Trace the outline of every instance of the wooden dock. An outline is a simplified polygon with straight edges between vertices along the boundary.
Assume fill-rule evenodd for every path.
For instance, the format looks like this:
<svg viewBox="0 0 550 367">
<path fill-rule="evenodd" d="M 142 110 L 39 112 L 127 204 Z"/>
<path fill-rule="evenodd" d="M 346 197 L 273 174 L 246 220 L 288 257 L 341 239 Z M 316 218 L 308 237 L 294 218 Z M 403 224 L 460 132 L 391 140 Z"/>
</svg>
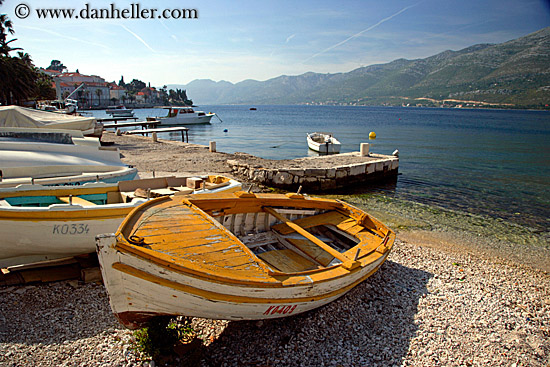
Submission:
<svg viewBox="0 0 550 367">
<path fill-rule="evenodd" d="M 188 144 L 189 140 L 188 133 L 189 129 L 185 127 L 166 127 L 162 128 L 155 128 L 138 130 L 134 130 L 126 131 L 125 134 L 141 134 L 147 137 L 149 133 L 175 132 L 181 132 L 182 140 L 182 142 L 187 142 Z"/>
<path fill-rule="evenodd" d="M 116 129 L 124 127 L 134 127 L 141 126 L 143 130 L 144 129 L 149 128 L 156 128 L 160 123 L 161 122 L 157 120 L 154 120 L 150 121 L 128 122 L 113 123 L 109 124 L 104 124 L 104 129 L 107 129 L 112 128 Z"/>
<path fill-rule="evenodd" d="M 110 118 L 102 118 L 96 119 L 98 123 L 99 122 L 103 123 L 106 122 L 115 122 L 115 123 L 119 121 L 133 120 L 135 121 L 139 119 L 138 117 L 114 117 Z"/>
</svg>

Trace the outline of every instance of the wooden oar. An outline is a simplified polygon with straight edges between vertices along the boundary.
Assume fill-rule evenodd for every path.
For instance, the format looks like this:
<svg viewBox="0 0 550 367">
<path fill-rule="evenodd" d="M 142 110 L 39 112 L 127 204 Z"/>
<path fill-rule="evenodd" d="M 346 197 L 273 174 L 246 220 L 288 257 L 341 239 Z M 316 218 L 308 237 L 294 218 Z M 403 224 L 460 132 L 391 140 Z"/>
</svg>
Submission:
<svg viewBox="0 0 550 367">
<path fill-rule="evenodd" d="M 306 230 L 295 223 L 294 223 L 270 207 L 263 207 L 264 211 L 270 214 L 312 242 L 330 254 L 330 255 L 339 260 L 343 263 L 346 263 L 345 268 L 351 269 L 357 267 L 361 263 L 348 258 L 328 245 Z"/>
</svg>

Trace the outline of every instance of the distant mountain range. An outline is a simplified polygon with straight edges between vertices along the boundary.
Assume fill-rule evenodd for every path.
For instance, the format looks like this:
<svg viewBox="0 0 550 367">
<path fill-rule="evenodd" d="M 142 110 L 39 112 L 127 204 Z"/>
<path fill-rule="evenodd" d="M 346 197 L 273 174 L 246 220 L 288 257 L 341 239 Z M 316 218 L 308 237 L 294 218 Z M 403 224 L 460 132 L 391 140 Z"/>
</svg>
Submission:
<svg viewBox="0 0 550 367">
<path fill-rule="evenodd" d="M 389 63 L 362 67 L 346 73 L 324 74 L 310 72 L 296 76 L 281 76 L 264 81 L 246 80 L 235 84 L 225 81 L 195 80 L 186 85 L 167 85 L 170 89 L 183 88 L 196 104 L 245 104 L 250 105 L 273 104 L 380 105 L 478 105 L 517 108 L 543 108 L 550 103 L 550 26 L 523 37 L 500 44 L 479 44 L 457 51 L 446 51 L 427 58 L 414 60 L 398 59 Z"/>
</svg>

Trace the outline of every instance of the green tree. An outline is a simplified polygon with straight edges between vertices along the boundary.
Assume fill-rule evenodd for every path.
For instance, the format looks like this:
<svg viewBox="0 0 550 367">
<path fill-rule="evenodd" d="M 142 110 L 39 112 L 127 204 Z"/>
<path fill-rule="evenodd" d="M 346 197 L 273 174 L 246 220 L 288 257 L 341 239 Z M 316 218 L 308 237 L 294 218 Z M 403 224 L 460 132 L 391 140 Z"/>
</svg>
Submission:
<svg viewBox="0 0 550 367">
<path fill-rule="evenodd" d="M 30 67 L 34 67 L 34 65 L 30 55 L 27 53 L 26 53 L 19 51 L 18 53 L 18 57 Z"/>
<path fill-rule="evenodd" d="M 67 70 L 67 67 L 62 64 L 61 61 L 57 60 L 52 60 L 50 64 L 47 69 L 50 70 L 55 70 L 59 72 L 63 72 Z"/>
<path fill-rule="evenodd" d="M 133 79 L 130 83 L 126 85 L 127 89 L 132 92 L 137 93 L 147 86 L 146 85 L 144 82 L 136 79 Z"/>
<path fill-rule="evenodd" d="M 36 95 L 31 99 L 40 100 L 52 100 L 56 98 L 56 92 L 52 85 L 53 85 L 53 81 L 51 77 L 44 73 L 38 72 L 39 76 L 36 81 Z M 68 95 L 70 93 L 64 92 Z"/>
<path fill-rule="evenodd" d="M 19 50 L 23 50 L 20 48 L 12 48 L 9 44 L 12 42 L 16 41 L 16 39 L 12 39 L 7 41 L 8 34 L 13 35 L 15 32 L 13 28 L 13 25 L 11 21 L 7 16 L 7 14 L 0 14 L 0 55 L 5 56 L 9 56 L 10 51 Z M 1 1 L 0 4 L 1 6 Z"/>
<path fill-rule="evenodd" d="M 52 81 L 48 76 L 44 75 L 33 66 L 31 57 L 28 53 L 19 52 L 17 57 L 11 57 L 10 52 L 23 49 L 19 48 L 11 48 L 10 43 L 16 41 L 16 39 L 7 40 L 9 35 L 13 35 L 15 32 L 11 21 L 6 14 L 0 14 L 0 104 L 6 105 L 11 104 L 21 104 L 27 100 L 51 96 L 52 90 L 55 97 L 55 91 L 51 86 Z M 0 6 L 4 1 L 0 0 Z"/>
</svg>

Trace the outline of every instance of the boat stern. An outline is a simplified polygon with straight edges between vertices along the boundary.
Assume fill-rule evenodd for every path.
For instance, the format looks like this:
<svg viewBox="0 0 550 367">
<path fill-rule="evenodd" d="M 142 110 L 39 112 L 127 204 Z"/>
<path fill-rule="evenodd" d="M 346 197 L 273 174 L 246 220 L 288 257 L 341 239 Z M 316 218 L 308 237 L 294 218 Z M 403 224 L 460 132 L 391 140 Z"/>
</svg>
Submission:
<svg viewBox="0 0 550 367">
<path fill-rule="evenodd" d="M 109 302 L 112 310 L 122 324 L 131 329 L 139 328 L 139 325 L 134 325 L 126 319 L 119 316 L 128 312 L 128 303 L 126 300 L 124 288 L 124 280 L 122 274 L 114 269 L 113 265 L 119 261 L 119 257 L 116 248 L 117 238 L 114 233 L 101 234 L 96 236 L 96 249 L 99 261 L 102 278 L 109 298 Z"/>
</svg>

